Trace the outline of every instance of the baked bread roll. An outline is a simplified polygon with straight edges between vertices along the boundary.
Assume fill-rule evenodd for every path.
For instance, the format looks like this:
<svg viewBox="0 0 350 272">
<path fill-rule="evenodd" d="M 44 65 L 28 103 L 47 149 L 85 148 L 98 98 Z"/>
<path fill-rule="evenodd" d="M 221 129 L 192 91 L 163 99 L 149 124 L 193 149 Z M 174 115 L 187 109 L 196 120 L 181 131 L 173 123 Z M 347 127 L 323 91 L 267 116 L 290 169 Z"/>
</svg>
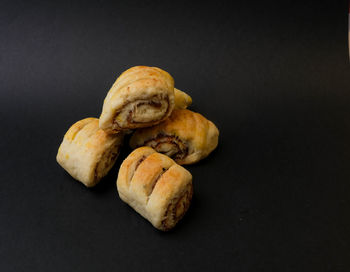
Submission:
<svg viewBox="0 0 350 272">
<path fill-rule="evenodd" d="M 113 131 L 125 130 L 151 126 L 156 124 L 166 119 L 171 113 L 175 105 L 174 98 L 174 79 L 165 71 L 156 67 L 136 66 L 127 70 L 120 75 L 109 91 L 104 101 L 102 112 L 99 121 L 99 125 L 101 129 Z"/>
<path fill-rule="evenodd" d="M 174 88 L 175 102 L 175 108 L 178 109 L 185 109 L 192 104 L 192 99 L 189 95 L 182 91 L 176 88 Z"/>
<path fill-rule="evenodd" d="M 189 208 L 193 193 L 192 176 L 189 171 L 178 165 L 170 158 L 162 154 L 158 153 L 150 147 L 142 147 L 133 151 L 123 162 L 120 168 L 117 181 L 117 187 L 120 198 L 134 209 L 145 218 L 151 222 L 153 226 L 160 230 L 165 231 L 169 230 L 174 227 L 177 223 L 184 215 Z"/>
<path fill-rule="evenodd" d="M 95 185 L 107 174 L 114 164 L 119 154 L 120 147 L 124 136 L 122 132 L 114 134 L 108 134 L 99 127 L 97 118 L 87 118 L 74 123 L 66 133 L 60 146 L 56 157 L 57 161 L 72 177 L 81 182 L 87 187 L 91 187 Z"/>
<path fill-rule="evenodd" d="M 180 165 L 195 163 L 209 155 L 218 145 L 218 141 L 219 131 L 215 125 L 200 114 L 184 109 L 175 109 L 169 118 L 163 122 L 155 126 L 141 129 L 135 131 L 130 140 L 130 146 L 134 149 L 141 146 L 149 146 L 153 148 L 158 152 L 162 153 L 172 158 Z"/>
</svg>

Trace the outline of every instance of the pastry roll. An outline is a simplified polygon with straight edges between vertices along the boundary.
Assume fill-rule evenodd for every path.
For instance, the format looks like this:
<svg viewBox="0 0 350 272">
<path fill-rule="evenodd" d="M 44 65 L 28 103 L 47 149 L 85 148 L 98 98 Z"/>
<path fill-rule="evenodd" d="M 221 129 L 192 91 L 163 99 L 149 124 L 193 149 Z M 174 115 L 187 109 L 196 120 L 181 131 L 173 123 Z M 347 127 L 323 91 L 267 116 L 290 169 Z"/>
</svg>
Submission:
<svg viewBox="0 0 350 272">
<path fill-rule="evenodd" d="M 145 218 L 151 222 L 154 227 L 160 230 L 165 231 L 169 230 L 174 227 L 177 223 L 184 215 L 188 209 L 193 195 L 192 176 L 189 171 L 178 165 L 173 160 L 166 156 L 157 152 L 149 147 L 142 147 L 133 151 L 123 162 L 120 168 L 117 181 L 117 187 L 120 198 L 134 209 Z"/>
<path fill-rule="evenodd" d="M 132 129 L 154 125 L 166 119 L 171 113 L 175 105 L 174 98 L 174 80 L 167 72 L 155 67 L 137 66 L 127 70 L 120 75 L 109 91 L 104 101 L 103 107 L 99 122 L 100 129 L 115 131 Z"/>
<path fill-rule="evenodd" d="M 97 184 L 108 172 L 114 164 L 117 158 L 123 138 L 123 133 L 121 132 L 114 134 L 108 134 L 99 127 L 97 118 L 87 118 L 74 123 L 66 133 L 60 146 L 56 157 L 57 161 L 72 177 L 83 183 L 86 187 L 91 187 Z"/>
<path fill-rule="evenodd" d="M 175 100 L 175 108 L 178 109 L 185 109 L 192 104 L 192 99 L 189 95 L 182 91 L 176 88 L 174 88 Z"/>
<path fill-rule="evenodd" d="M 179 164 L 191 164 L 199 161 L 207 156 L 217 147 L 219 132 L 215 125 L 200 114 L 191 111 L 186 109 L 175 109 L 169 118 L 163 122 L 155 126 L 138 130 L 133 134 L 130 140 L 130 146 L 134 149 L 141 146 L 149 146 L 153 148 L 158 152 L 163 153 L 175 160 Z"/>
</svg>

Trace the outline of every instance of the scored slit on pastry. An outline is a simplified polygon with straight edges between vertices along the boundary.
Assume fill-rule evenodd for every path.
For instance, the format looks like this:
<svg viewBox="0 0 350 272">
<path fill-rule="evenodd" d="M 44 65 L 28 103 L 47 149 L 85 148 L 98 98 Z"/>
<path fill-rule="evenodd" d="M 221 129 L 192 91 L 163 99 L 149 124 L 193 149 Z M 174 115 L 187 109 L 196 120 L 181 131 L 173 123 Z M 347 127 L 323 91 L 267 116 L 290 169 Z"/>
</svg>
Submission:
<svg viewBox="0 0 350 272">
<path fill-rule="evenodd" d="M 131 181 L 135 174 L 138 168 L 141 164 L 147 157 L 155 152 L 153 149 L 149 148 L 145 148 L 142 153 L 140 152 L 136 153 L 132 153 L 128 155 L 129 160 L 124 162 L 125 167 L 124 168 L 120 168 L 119 173 L 123 175 L 124 179 L 123 180 L 123 185 L 125 188 L 129 188 Z"/>
<path fill-rule="evenodd" d="M 142 156 L 138 161 L 136 165 L 135 164 L 135 168 L 133 172 L 135 173 L 135 172 L 140 164 L 147 158 L 146 156 Z"/>
<path fill-rule="evenodd" d="M 137 162 L 135 165 L 134 169 L 131 169 L 130 172 L 131 172 L 130 176 L 128 180 L 128 185 L 130 185 L 130 183 L 135 174 L 135 173 L 140 165 L 148 156 L 143 155 Z"/>
<path fill-rule="evenodd" d="M 148 203 L 149 198 L 153 191 L 157 183 L 162 176 L 168 169 L 166 168 L 162 168 L 161 172 L 156 177 L 153 181 L 150 189 L 148 193 L 147 191 L 148 200 L 147 201 Z"/>
<path fill-rule="evenodd" d="M 139 195 L 139 200 L 147 204 L 148 199 L 162 174 L 174 164 L 173 160 L 165 156 L 161 157 L 156 153 L 152 153 L 145 158 L 139 165 L 137 169 L 134 172 L 134 174 L 130 182 L 131 190 L 135 190 Z"/>
</svg>

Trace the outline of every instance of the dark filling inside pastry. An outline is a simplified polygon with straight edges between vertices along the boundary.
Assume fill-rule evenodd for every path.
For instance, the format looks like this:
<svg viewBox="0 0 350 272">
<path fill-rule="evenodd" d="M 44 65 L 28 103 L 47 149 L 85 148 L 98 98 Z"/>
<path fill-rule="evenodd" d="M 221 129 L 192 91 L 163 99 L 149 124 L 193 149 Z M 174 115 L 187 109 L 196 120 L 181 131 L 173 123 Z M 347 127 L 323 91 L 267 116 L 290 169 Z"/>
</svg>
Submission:
<svg viewBox="0 0 350 272">
<path fill-rule="evenodd" d="M 162 119 L 168 114 L 170 109 L 169 100 L 168 96 L 164 97 L 157 95 L 146 99 L 142 99 L 134 101 L 130 101 L 124 104 L 121 110 L 116 113 L 113 119 L 112 129 L 118 130 L 119 129 L 133 128 L 136 125 L 140 125 L 144 124 L 146 127 L 148 123 L 152 123 Z"/>
<path fill-rule="evenodd" d="M 170 229 L 175 226 L 178 221 L 182 218 L 188 209 L 190 205 L 193 193 L 193 189 L 192 184 L 189 184 L 179 197 L 173 199 L 169 204 L 165 213 L 164 218 L 161 224 L 162 224 L 162 229 L 166 231 Z"/>
<path fill-rule="evenodd" d="M 117 146 L 112 149 L 104 151 L 99 162 L 96 165 L 94 171 L 94 178 L 95 182 L 97 182 L 108 173 L 108 172 L 113 166 L 119 154 L 119 146 Z"/>
<path fill-rule="evenodd" d="M 147 141 L 143 144 L 149 146 L 156 150 L 157 152 L 162 153 L 170 157 L 176 161 L 177 160 L 181 160 L 185 158 L 188 154 L 188 148 L 186 143 L 182 141 L 179 137 L 172 135 L 158 134 L 157 137 Z"/>
</svg>

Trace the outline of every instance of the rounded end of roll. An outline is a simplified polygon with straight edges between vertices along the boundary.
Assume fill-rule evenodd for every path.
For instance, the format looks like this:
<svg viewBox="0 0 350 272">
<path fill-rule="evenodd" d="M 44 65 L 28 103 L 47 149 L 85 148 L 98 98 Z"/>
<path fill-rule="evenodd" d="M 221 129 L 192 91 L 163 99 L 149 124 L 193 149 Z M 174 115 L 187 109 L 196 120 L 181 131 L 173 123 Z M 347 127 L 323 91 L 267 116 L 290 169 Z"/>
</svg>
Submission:
<svg viewBox="0 0 350 272">
<path fill-rule="evenodd" d="M 192 181 L 186 188 L 186 189 L 174 202 L 170 203 L 166 211 L 165 216 L 161 223 L 157 228 L 162 231 L 168 231 L 174 228 L 178 223 L 185 215 L 189 208 L 192 200 L 193 194 L 193 190 Z"/>
</svg>

